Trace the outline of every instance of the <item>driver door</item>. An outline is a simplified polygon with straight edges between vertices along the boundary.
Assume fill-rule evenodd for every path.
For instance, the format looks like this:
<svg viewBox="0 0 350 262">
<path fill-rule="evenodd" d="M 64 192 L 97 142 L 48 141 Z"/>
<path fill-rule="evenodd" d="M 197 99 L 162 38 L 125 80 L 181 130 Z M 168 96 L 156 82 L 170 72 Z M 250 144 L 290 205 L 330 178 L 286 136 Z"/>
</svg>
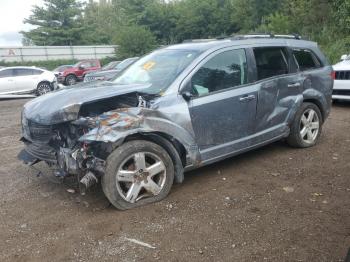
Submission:
<svg viewBox="0 0 350 262">
<path fill-rule="evenodd" d="M 191 78 L 192 98 L 189 103 L 189 108 L 193 129 L 195 134 L 196 140 L 201 152 L 203 162 L 214 160 L 219 157 L 228 155 L 247 146 L 246 142 L 254 131 L 258 93 L 257 85 L 248 85 L 248 74 L 246 54 L 244 49 L 236 49 L 232 50 L 222 51 L 212 55 L 204 61 L 200 67 Z"/>
</svg>

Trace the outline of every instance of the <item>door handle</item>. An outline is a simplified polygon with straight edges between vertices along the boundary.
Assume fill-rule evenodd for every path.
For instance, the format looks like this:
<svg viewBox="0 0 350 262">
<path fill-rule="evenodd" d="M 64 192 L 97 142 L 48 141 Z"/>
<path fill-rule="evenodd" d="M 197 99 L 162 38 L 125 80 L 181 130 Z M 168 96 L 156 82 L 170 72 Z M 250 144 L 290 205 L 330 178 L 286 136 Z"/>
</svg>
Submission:
<svg viewBox="0 0 350 262">
<path fill-rule="evenodd" d="M 239 99 L 241 103 L 242 102 L 248 102 L 254 100 L 256 98 L 255 95 L 246 95 L 248 96 L 244 96 Z"/>
<path fill-rule="evenodd" d="M 301 86 L 301 84 L 299 83 L 294 83 L 292 84 L 288 84 L 288 88 L 296 88 Z"/>
</svg>

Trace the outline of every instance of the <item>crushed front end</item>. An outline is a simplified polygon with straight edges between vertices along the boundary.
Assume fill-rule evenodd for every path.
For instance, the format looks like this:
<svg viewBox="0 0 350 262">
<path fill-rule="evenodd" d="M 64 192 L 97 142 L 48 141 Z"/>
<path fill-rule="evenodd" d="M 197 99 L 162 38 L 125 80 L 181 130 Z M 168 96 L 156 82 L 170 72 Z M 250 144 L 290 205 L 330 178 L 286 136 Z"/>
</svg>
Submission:
<svg viewBox="0 0 350 262">
<path fill-rule="evenodd" d="M 105 160 L 106 156 L 102 152 L 108 152 L 108 148 L 101 148 L 104 144 L 90 143 L 79 141 L 80 137 L 89 132 L 89 125 L 82 125 L 79 121 L 67 122 L 61 124 L 49 125 L 42 125 L 27 119 L 23 113 L 22 118 L 22 130 L 23 136 L 20 140 L 24 142 L 25 148 L 19 153 L 18 158 L 30 166 L 42 161 L 46 162 L 54 171 L 55 176 L 63 178 L 74 175 L 77 177 L 81 184 L 81 189 L 86 189 L 96 182 L 100 176 L 104 173 Z"/>
</svg>

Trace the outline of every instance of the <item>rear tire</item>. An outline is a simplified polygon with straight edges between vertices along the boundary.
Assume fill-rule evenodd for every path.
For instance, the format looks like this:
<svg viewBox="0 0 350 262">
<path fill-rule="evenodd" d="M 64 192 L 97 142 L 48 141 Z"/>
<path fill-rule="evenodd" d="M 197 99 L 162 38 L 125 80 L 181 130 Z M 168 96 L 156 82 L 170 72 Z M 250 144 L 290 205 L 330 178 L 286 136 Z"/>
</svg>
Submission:
<svg viewBox="0 0 350 262">
<path fill-rule="evenodd" d="M 78 81 L 76 76 L 74 75 L 68 75 L 65 80 L 66 85 L 71 86 L 76 84 L 77 82 Z"/>
<path fill-rule="evenodd" d="M 174 180 L 174 165 L 171 158 L 165 149 L 154 143 L 142 140 L 126 142 L 111 153 L 107 160 L 105 175 L 102 178 L 102 189 L 112 205 L 121 210 L 126 210 L 163 200 L 169 193 Z"/>
<path fill-rule="evenodd" d="M 292 124 L 289 137 L 287 138 L 287 142 L 290 146 L 298 148 L 306 148 L 314 146 L 317 142 L 322 132 L 322 128 L 323 122 L 322 115 L 318 106 L 312 103 L 303 103 L 299 111 L 298 111 Z"/>
</svg>

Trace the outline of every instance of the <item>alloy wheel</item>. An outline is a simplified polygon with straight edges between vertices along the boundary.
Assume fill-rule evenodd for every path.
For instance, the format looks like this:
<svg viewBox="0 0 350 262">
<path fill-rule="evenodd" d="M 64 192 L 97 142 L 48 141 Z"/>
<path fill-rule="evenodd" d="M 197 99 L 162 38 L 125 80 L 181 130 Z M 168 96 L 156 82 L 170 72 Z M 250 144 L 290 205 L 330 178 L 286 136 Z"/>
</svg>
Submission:
<svg viewBox="0 0 350 262">
<path fill-rule="evenodd" d="M 162 160 L 155 154 L 148 152 L 138 152 L 127 158 L 120 166 L 116 175 L 116 184 L 119 195 L 126 201 L 130 203 L 134 203 L 142 199 L 149 198 L 159 195 L 165 186 L 166 178 L 166 168 Z"/>
<path fill-rule="evenodd" d="M 312 109 L 307 109 L 303 114 L 301 118 L 300 125 L 300 133 L 302 140 L 306 143 L 311 144 L 315 142 L 319 133 L 320 125 L 320 121 L 318 115 L 316 111 Z"/>
<path fill-rule="evenodd" d="M 40 84 L 37 89 L 37 92 L 39 96 L 43 95 L 50 92 L 51 90 L 51 88 L 49 84 L 45 83 L 41 84 Z"/>
</svg>

